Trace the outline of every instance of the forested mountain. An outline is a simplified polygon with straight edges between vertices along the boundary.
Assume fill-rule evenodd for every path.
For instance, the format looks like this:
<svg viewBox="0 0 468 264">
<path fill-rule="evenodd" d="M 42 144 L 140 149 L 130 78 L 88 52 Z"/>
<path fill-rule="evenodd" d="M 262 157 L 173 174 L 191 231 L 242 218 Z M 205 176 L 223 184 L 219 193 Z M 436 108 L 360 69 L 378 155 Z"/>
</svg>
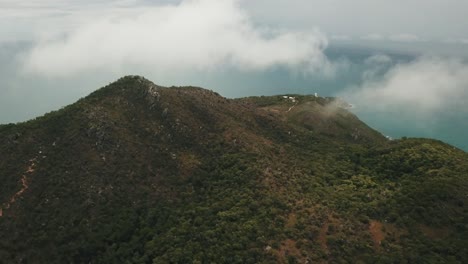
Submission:
<svg viewBox="0 0 468 264">
<path fill-rule="evenodd" d="M 468 263 L 468 153 L 439 141 L 426 139 L 389 140 L 362 122 L 346 109 L 349 105 L 339 99 L 296 95 L 227 99 L 214 92 L 194 87 L 161 87 L 141 77 L 127 76 L 62 109 L 24 123 L 0 126 L 0 263 Z"/>
</svg>

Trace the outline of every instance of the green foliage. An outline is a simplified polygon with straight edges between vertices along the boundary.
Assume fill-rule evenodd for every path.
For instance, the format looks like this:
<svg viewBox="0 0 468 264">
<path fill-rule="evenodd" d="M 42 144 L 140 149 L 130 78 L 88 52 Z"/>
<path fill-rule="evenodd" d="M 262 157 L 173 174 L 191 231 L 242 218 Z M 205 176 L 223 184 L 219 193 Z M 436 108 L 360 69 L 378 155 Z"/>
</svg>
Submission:
<svg viewBox="0 0 468 264">
<path fill-rule="evenodd" d="M 296 263 L 328 261 L 332 263 L 466 263 L 468 259 L 467 241 L 468 235 L 468 157 L 466 153 L 438 141 L 422 139 L 387 140 L 344 109 L 336 106 L 336 99 L 294 95 L 297 103 L 279 96 L 227 100 L 213 92 L 193 87 L 161 88 L 141 77 L 131 76 L 122 78 L 72 105 L 25 123 L 0 126 L 0 202 L 4 212 L 0 220 L 0 262 L 67 263 Z M 7 209 L 6 204 L 23 186 L 23 174 L 28 186 Z"/>
</svg>

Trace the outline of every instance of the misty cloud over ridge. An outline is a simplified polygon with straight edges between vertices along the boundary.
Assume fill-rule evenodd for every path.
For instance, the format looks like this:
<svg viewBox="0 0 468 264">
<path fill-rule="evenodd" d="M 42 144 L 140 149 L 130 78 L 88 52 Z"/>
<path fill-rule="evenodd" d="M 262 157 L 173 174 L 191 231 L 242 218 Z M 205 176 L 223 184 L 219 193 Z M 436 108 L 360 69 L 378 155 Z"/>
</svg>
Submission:
<svg viewBox="0 0 468 264">
<path fill-rule="evenodd" d="M 128 65 L 146 67 L 150 67 L 157 71 L 211 70 L 223 65 L 227 65 L 246 70 L 262 70 L 277 66 L 290 68 L 296 70 L 329 74 L 333 72 L 333 66 L 327 59 L 323 52 L 328 43 L 327 38 L 317 30 L 311 33 L 282 32 L 256 27 L 236 0 L 186 0 L 177 5 L 151 6 L 143 9 L 137 8 L 134 13 L 128 11 L 102 17 L 79 26 L 64 37 L 46 36 L 31 50 L 23 56 L 23 67 L 26 72 L 52 77 L 64 77 L 84 72 L 101 71 L 120 71 Z"/>
<path fill-rule="evenodd" d="M 404 63 L 398 63 L 392 66 L 388 65 L 390 58 L 384 55 L 377 55 L 366 60 L 370 67 L 363 75 L 363 81 L 361 85 L 345 91 L 339 95 L 363 108 L 384 112 L 398 112 L 416 116 L 430 118 L 434 114 L 452 109 L 456 111 L 468 111 L 465 106 L 468 99 L 468 64 L 462 60 L 456 59 L 436 57 L 421 57 L 413 61 Z M 385 74 L 374 74 L 374 71 L 386 69 Z"/>
</svg>

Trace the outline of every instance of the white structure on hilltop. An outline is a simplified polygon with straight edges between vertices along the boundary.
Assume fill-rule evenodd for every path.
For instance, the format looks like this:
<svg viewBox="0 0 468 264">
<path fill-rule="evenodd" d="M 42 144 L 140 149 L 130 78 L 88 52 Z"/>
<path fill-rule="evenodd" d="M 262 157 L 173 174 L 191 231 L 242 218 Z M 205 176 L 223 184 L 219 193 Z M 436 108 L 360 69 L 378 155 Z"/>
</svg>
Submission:
<svg viewBox="0 0 468 264">
<path fill-rule="evenodd" d="M 296 98 L 294 97 L 289 96 L 285 95 L 281 97 L 285 98 L 283 99 L 288 99 L 291 100 L 294 104 L 296 102 Z"/>
<path fill-rule="evenodd" d="M 318 97 L 318 93 L 315 93 L 314 96 L 317 97 Z"/>
</svg>

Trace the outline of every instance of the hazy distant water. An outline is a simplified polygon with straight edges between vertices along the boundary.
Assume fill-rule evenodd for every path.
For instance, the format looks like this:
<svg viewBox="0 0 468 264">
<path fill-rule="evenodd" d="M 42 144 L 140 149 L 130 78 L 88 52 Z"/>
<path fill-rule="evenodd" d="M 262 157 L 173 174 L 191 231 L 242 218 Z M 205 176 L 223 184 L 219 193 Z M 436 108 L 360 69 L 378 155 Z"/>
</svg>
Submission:
<svg viewBox="0 0 468 264">
<path fill-rule="evenodd" d="M 244 71 L 227 67 L 210 71 L 191 73 L 163 73 L 155 72 L 150 69 L 135 69 L 129 72 L 113 73 L 96 73 L 67 78 L 51 79 L 25 75 L 20 70 L 15 57 L 28 47 L 26 45 L 0 46 L 0 123 L 19 122 L 32 118 L 74 102 L 78 99 L 124 75 L 131 74 L 141 74 L 158 84 L 167 86 L 176 85 L 180 86 L 187 85 L 199 86 L 217 91 L 222 95 L 230 98 L 257 95 L 272 95 L 289 93 L 294 94 L 312 94 L 316 92 L 323 96 L 334 96 L 346 89 L 359 86 L 362 82 L 363 73 L 368 67 L 364 62 L 370 57 L 377 54 L 384 54 L 392 58 L 392 64 L 414 60 L 414 56 L 396 52 L 389 52 L 362 48 L 330 47 L 326 52 L 329 59 L 334 62 L 339 62 L 345 66 L 332 77 L 324 77 L 320 74 L 313 74 L 293 73 L 289 70 L 280 67 L 264 71 Z M 357 105 L 353 111 L 362 120 L 372 127 L 389 136 L 396 138 L 405 136 L 412 137 L 428 137 L 442 140 L 468 151 L 468 122 L 467 113 L 456 109 L 448 109 L 428 119 L 421 120 L 406 113 L 390 112 L 383 113 L 364 108 Z"/>
</svg>

